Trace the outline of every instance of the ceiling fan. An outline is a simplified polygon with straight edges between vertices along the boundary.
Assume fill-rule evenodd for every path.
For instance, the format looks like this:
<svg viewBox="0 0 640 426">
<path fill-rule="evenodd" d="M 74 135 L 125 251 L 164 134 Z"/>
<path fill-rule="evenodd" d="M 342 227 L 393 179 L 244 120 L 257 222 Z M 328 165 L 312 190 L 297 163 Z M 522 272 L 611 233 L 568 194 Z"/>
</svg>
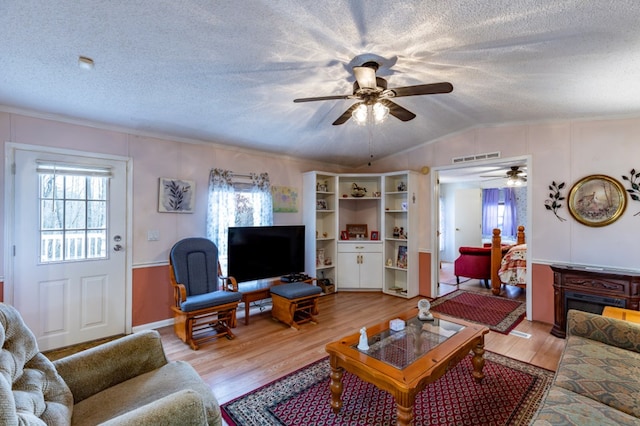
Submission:
<svg viewBox="0 0 640 426">
<path fill-rule="evenodd" d="M 369 61 L 359 66 L 354 66 L 353 70 L 356 80 L 353 84 L 353 93 L 349 95 L 343 95 L 316 97 L 294 99 L 295 103 L 329 100 L 356 99 L 360 101 L 354 104 L 331 124 L 340 125 L 348 121 L 359 106 L 374 107 L 375 104 L 380 104 L 388 108 L 388 113 L 403 121 L 409 121 L 416 117 L 415 114 L 390 100 L 398 97 L 447 93 L 454 89 L 451 83 L 446 82 L 400 87 L 388 89 L 386 80 L 375 75 L 380 65 L 374 61 Z"/>
<path fill-rule="evenodd" d="M 527 181 L 526 172 L 521 168 L 525 166 L 510 166 L 510 170 L 507 170 L 505 174 L 500 176 L 493 175 L 489 175 L 481 176 L 479 177 L 487 178 L 500 179 L 507 178 L 507 185 L 512 186 L 517 186 L 521 185 Z"/>
</svg>

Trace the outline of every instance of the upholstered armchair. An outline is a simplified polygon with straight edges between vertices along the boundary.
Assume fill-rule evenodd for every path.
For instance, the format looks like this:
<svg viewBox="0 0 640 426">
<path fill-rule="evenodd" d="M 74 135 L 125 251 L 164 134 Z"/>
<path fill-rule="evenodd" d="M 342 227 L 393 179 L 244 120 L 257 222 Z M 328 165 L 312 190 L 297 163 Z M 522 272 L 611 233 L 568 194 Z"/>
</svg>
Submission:
<svg viewBox="0 0 640 426">
<path fill-rule="evenodd" d="M 225 336 L 230 339 L 235 337 L 231 330 L 236 324 L 236 309 L 243 295 L 238 292 L 238 284 L 234 277 L 221 277 L 217 246 L 211 241 L 205 238 L 193 237 L 180 240 L 171 249 L 169 258 L 171 283 L 174 290 L 174 303 L 171 307 L 174 314 L 174 330 L 177 336 L 195 350 L 199 349 L 199 343 Z"/>
<path fill-rule="evenodd" d="M 459 247 L 460 256 L 454 261 L 454 274 L 456 277 L 456 283 L 460 285 L 460 277 L 472 278 L 474 279 L 483 280 L 486 288 L 490 288 L 489 283 L 491 276 L 491 247 Z"/>
<path fill-rule="evenodd" d="M 483 280 L 484 284 L 487 289 L 491 288 L 489 284 L 491 277 L 491 244 L 485 244 L 481 247 L 459 247 L 460 256 L 454 261 L 454 274 L 456 277 L 456 282 L 459 286 L 460 282 L 459 277 L 463 277 Z M 502 245 L 502 257 L 508 250 L 510 245 Z"/>
<path fill-rule="evenodd" d="M 151 330 L 130 335 L 52 362 L 38 350 L 36 339 L 15 308 L 0 302 L 0 425 L 94 425 L 98 424 L 119 425 L 222 425 L 219 406 L 210 388 L 188 363 L 181 361 L 167 362 L 158 333 Z"/>
</svg>

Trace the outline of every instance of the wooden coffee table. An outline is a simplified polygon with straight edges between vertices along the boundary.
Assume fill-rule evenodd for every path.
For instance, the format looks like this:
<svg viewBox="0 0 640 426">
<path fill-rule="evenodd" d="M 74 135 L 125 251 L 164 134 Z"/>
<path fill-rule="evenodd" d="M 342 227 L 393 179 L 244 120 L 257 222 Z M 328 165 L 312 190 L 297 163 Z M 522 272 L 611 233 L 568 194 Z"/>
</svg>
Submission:
<svg viewBox="0 0 640 426">
<path fill-rule="evenodd" d="M 413 408 L 416 395 L 429 384 L 437 380 L 472 351 L 473 376 L 479 383 L 484 377 L 484 335 L 490 331 L 487 327 L 433 313 L 435 321 L 421 321 L 417 319 L 418 309 L 414 309 L 396 317 L 407 322 L 403 331 L 390 331 L 388 320 L 367 329 L 370 350 L 362 351 L 357 349 L 360 337 L 359 333 L 348 336 L 338 341 L 327 344 L 326 349 L 330 356 L 331 371 L 331 405 L 334 412 L 339 413 L 343 404 L 341 398 L 343 389 L 342 378 L 345 370 L 393 395 L 397 405 L 397 425 L 411 425 L 413 420 Z"/>
</svg>

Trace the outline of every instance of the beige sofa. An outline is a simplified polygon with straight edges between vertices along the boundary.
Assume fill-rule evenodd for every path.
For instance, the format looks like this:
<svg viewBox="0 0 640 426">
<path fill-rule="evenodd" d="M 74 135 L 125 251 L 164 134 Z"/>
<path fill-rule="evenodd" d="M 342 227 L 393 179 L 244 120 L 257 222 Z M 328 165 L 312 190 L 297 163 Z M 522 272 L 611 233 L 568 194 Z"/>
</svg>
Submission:
<svg viewBox="0 0 640 426">
<path fill-rule="evenodd" d="M 0 302 L 0 425 L 94 425 L 98 424 L 119 425 L 222 425 L 219 406 L 211 390 L 188 363 L 180 361 L 168 362 L 164 353 L 158 332 L 147 331 L 130 335 L 82 352 L 51 362 L 38 350 L 35 338 L 13 307 Z"/>
<path fill-rule="evenodd" d="M 548 425 L 640 425 L 640 340 L 640 325 L 620 320 L 580 311 L 570 310 L 567 317 L 567 341 L 552 386 L 549 390 L 532 424 L 537 426 Z"/>
</svg>

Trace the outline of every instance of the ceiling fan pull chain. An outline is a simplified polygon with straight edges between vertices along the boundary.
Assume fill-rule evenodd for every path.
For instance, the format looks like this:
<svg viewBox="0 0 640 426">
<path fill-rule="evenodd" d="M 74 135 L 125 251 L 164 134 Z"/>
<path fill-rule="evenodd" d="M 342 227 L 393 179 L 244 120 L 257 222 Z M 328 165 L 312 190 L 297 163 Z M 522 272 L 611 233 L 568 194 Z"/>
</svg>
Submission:
<svg viewBox="0 0 640 426">
<path fill-rule="evenodd" d="M 368 166 L 371 166 L 373 158 L 373 124 L 369 123 L 368 127 L 367 125 L 368 130 L 369 146 L 369 159 Z"/>
</svg>

